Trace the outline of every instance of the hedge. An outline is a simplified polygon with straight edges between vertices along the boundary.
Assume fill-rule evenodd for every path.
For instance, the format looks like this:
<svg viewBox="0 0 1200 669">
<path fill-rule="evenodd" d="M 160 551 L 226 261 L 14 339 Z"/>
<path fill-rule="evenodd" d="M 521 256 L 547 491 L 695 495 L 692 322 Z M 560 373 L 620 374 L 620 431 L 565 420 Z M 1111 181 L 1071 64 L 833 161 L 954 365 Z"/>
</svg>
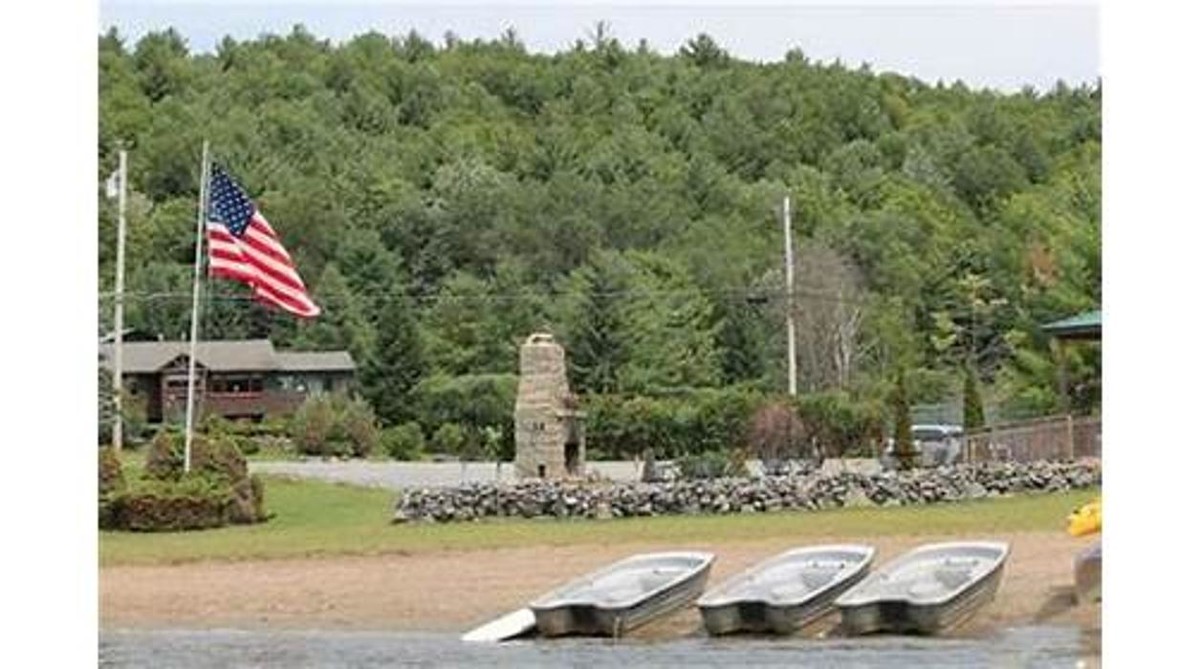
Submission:
<svg viewBox="0 0 1200 669">
<path fill-rule="evenodd" d="M 183 435 L 163 430 L 156 436 L 147 452 L 144 476 L 122 484 L 120 468 L 112 472 L 111 458 L 102 453 L 101 492 L 99 499 L 99 524 L 101 529 L 143 531 L 172 531 L 202 529 L 234 524 L 261 522 L 267 518 L 264 503 L 264 487 L 261 480 L 248 474 L 245 458 L 232 439 L 226 435 L 196 435 L 193 442 L 191 466 L 188 473 L 183 472 Z"/>
<path fill-rule="evenodd" d="M 793 398 L 768 395 L 754 390 L 728 388 L 687 390 L 663 397 L 603 395 L 592 395 L 583 397 L 583 408 L 586 413 L 586 436 L 589 456 L 598 459 L 616 459 L 642 455 L 652 448 L 658 457 L 679 458 L 749 448 L 748 432 L 757 411 L 781 402 L 795 413 L 824 456 L 868 456 L 883 437 L 884 414 L 878 404 L 852 398 L 849 394 L 840 392 L 806 394 Z"/>
</svg>

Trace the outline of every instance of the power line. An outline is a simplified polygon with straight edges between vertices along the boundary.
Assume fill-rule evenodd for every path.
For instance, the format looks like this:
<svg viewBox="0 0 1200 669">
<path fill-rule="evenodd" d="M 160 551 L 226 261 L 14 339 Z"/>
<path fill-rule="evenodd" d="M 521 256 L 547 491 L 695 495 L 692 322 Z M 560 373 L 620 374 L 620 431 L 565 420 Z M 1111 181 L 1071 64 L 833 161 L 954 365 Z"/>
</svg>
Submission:
<svg viewBox="0 0 1200 669">
<path fill-rule="evenodd" d="M 757 298 L 783 299 L 787 296 L 785 288 L 764 288 L 740 287 L 712 290 L 696 289 L 626 290 L 597 292 L 559 291 L 530 291 L 515 293 L 441 294 L 412 295 L 398 291 L 363 291 L 354 293 L 356 297 L 387 302 L 394 301 L 410 301 L 420 303 L 455 302 L 509 303 L 536 300 L 588 296 L 623 298 L 667 297 L 699 295 L 751 299 Z M 821 301 L 865 306 L 872 302 L 867 298 L 849 296 L 841 292 L 801 287 L 793 287 L 793 294 Z M 166 299 L 190 298 L 190 292 L 178 291 L 139 292 L 126 290 L 123 299 L 145 302 Z M 250 295 L 240 294 L 209 294 L 206 299 L 231 302 L 254 301 Z M 97 296 L 102 300 L 111 300 L 116 295 L 111 291 L 102 291 Z M 317 296 L 319 302 L 339 301 L 335 296 Z"/>
</svg>

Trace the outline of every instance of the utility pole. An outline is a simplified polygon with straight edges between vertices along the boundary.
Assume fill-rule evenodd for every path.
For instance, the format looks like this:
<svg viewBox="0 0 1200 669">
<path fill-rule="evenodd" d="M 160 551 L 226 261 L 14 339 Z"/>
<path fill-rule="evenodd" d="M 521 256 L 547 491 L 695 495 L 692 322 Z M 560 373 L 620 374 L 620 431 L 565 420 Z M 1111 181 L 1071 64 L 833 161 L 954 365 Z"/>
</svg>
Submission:
<svg viewBox="0 0 1200 669">
<path fill-rule="evenodd" d="M 787 326 L 788 354 L 788 391 L 790 396 L 796 396 L 797 392 L 796 347 L 796 337 L 794 311 L 794 262 L 792 244 L 790 205 L 790 196 L 785 196 L 783 202 L 783 219 L 785 246 L 786 305 Z"/>
<path fill-rule="evenodd" d="M 122 148 L 119 152 L 118 177 L 119 181 L 118 202 L 118 230 L 114 317 L 113 380 L 114 408 L 114 421 L 112 431 L 113 448 L 119 452 L 123 445 L 122 389 L 123 355 L 123 303 L 126 214 L 126 194 L 127 152 Z"/>
</svg>

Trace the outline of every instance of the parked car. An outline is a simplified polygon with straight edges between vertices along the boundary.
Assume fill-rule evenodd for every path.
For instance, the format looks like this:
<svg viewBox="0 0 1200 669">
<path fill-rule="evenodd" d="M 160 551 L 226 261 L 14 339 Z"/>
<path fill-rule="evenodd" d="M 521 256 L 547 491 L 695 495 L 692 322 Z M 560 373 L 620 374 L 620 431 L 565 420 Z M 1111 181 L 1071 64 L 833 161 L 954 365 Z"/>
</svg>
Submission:
<svg viewBox="0 0 1200 669">
<path fill-rule="evenodd" d="M 961 426 L 945 424 L 920 424 L 912 426 L 911 432 L 914 446 L 920 455 L 922 466 L 931 467 L 958 462 L 961 458 L 963 445 L 963 430 Z M 886 469 L 894 469 L 897 463 L 894 440 L 889 439 L 880 459 Z"/>
</svg>

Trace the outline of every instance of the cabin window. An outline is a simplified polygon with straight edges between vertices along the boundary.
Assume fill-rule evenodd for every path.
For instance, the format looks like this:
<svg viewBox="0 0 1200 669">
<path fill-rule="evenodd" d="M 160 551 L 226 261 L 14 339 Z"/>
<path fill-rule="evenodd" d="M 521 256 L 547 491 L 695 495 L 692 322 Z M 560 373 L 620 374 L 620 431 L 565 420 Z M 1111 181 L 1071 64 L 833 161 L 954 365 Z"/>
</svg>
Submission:
<svg viewBox="0 0 1200 669">
<path fill-rule="evenodd" d="M 262 392 L 263 388 L 263 381 L 260 377 L 238 376 L 226 377 L 215 378 L 210 381 L 209 388 L 210 392 L 217 393 L 255 393 Z"/>
</svg>

